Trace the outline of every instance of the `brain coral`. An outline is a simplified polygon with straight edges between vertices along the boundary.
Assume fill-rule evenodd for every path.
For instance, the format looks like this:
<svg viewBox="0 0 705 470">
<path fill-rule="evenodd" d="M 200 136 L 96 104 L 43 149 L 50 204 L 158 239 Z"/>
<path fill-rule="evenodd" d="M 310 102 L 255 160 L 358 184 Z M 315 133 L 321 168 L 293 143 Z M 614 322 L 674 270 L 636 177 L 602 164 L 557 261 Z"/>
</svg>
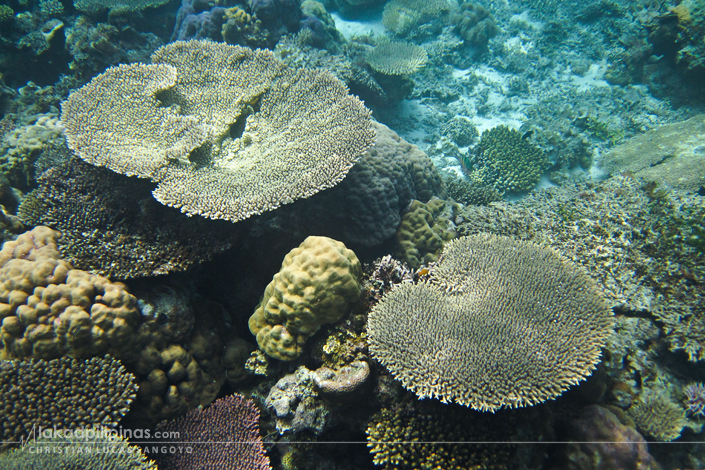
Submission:
<svg viewBox="0 0 705 470">
<path fill-rule="evenodd" d="M 140 313 L 136 306 L 136 300 L 121 283 L 111 283 L 107 279 L 78 270 L 73 270 L 67 262 L 61 259 L 55 242 L 61 235 L 46 227 L 38 227 L 10 242 L 6 242 L 0 252 L 0 317 L 2 321 L 0 332 L 4 348 L 0 353 L 4 358 L 28 358 L 49 359 L 65 355 L 76 357 L 87 357 L 108 353 L 121 358 L 129 356 L 133 345 L 133 334 L 140 320 Z"/>
<path fill-rule="evenodd" d="M 0 422 L 0 438 L 4 441 L 16 441 L 29 435 L 33 428 L 75 429 L 95 425 L 115 426 L 128 409 L 135 396 L 137 387 L 134 382 L 134 376 L 126 371 L 119 361 L 111 357 L 101 358 L 97 357 L 84 361 L 65 357 L 48 361 L 0 361 L 0 408 L 3 418 Z"/>
<path fill-rule="evenodd" d="M 71 95 L 62 105 L 62 118 L 69 147 L 85 161 L 121 173 L 151 179 L 159 184 L 153 193 L 158 201 L 188 214 L 237 221 L 312 195 L 339 183 L 360 156 L 374 143 L 375 135 L 370 126 L 370 114 L 359 99 L 350 96 L 345 86 L 326 71 L 290 70 L 269 52 L 204 41 L 177 41 L 154 51 L 151 65 L 133 64 L 111 68 Z"/>
<path fill-rule="evenodd" d="M 506 126 L 498 126 L 482 133 L 480 142 L 474 150 L 475 160 L 463 159 L 462 164 L 471 172 L 470 177 L 483 185 L 492 186 L 501 192 L 517 192 L 529 190 L 535 186 L 544 171 L 548 166 L 548 161 L 543 151 L 523 137 L 517 130 L 511 129 Z"/>
<path fill-rule="evenodd" d="M 156 464 L 152 461 L 148 460 L 140 448 L 132 445 L 109 429 L 100 426 L 90 429 L 80 435 L 74 434 L 72 429 L 60 429 L 50 437 L 41 437 L 30 439 L 21 448 L 0 454 L 0 467 L 9 470 L 34 470 L 40 468 L 44 470 L 87 469 L 116 470 L 157 470 Z M 96 451 L 110 448 L 109 452 Z M 90 448 L 95 452 L 85 452 Z"/>
<path fill-rule="evenodd" d="M 572 263 L 552 250 L 534 244 L 491 235 L 458 238 L 448 242 L 430 281 L 417 284 L 402 284 L 386 295 L 370 312 L 367 328 L 370 352 L 408 389 L 420 396 L 438 398 L 445 402 L 453 401 L 483 411 L 494 411 L 500 408 L 529 406 L 554 398 L 589 375 L 599 360 L 601 348 L 611 330 L 612 314 L 589 276 Z"/>
<path fill-rule="evenodd" d="M 250 331 L 256 336 L 259 347 L 271 357 L 282 360 L 293 360 L 302 354 L 304 342 L 324 324 L 337 321 L 345 315 L 353 302 L 359 298 L 361 290 L 360 281 L 362 274 L 361 265 L 356 255 L 342 243 L 326 237 L 310 236 L 298 247 L 289 252 L 282 263 L 281 269 L 266 288 L 261 302 L 249 320 Z"/>
</svg>

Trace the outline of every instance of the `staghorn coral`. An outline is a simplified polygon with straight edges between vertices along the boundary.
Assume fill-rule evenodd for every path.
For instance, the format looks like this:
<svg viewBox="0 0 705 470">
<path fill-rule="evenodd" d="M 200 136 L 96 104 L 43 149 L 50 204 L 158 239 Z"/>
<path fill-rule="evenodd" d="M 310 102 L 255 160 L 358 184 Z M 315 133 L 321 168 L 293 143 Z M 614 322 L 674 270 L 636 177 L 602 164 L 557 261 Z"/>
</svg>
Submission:
<svg viewBox="0 0 705 470">
<path fill-rule="evenodd" d="M 461 158 L 464 168 L 470 172 L 470 179 L 478 181 L 481 185 L 494 187 L 498 192 L 518 192 L 530 190 L 536 185 L 544 172 L 548 167 L 548 161 L 543 151 L 523 137 L 518 131 L 502 125 L 483 132 L 479 143 L 473 150 L 474 157 Z"/>
<path fill-rule="evenodd" d="M 112 68 L 69 96 L 61 108 L 69 147 L 87 162 L 125 174 L 149 178 L 159 183 L 153 194 L 158 201 L 190 215 L 238 221 L 314 194 L 340 182 L 355 162 L 374 141 L 374 132 L 370 127 L 369 112 L 359 100 L 349 95 L 344 85 L 324 71 L 289 70 L 269 52 L 202 41 L 178 41 L 158 49 L 152 56 L 153 65 L 136 64 Z"/>
<path fill-rule="evenodd" d="M 426 51 L 422 47 L 406 42 L 389 41 L 378 44 L 367 56 L 367 63 L 376 71 L 385 75 L 405 75 L 412 74 L 425 65 L 428 59 Z"/>
<path fill-rule="evenodd" d="M 84 469 L 119 470 L 157 470 L 156 464 L 148 459 L 139 447 L 131 445 L 124 439 L 109 429 L 101 426 L 76 432 L 70 429 L 55 429 L 50 437 L 38 437 L 28 440 L 21 448 L 0 454 L 0 467 L 9 470 L 33 470 L 39 468 L 46 470 Z"/>
<path fill-rule="evenodd" d="M 159 469 L 164 470 L 207 468 L 214 470 L 238 469 L 259 470 L 271 470 L 269 459 L 266 455 L 259 430 L 259 411 L 252 401 L 239 394 L 233 394 L 217 400 L 205 409 L 195 409 L 178 419 L 160 424 L 159 429 L 162 433 L 177 433 L 179 442 L 188 442 L 192 448 L 192 452 L 176 453 L 161 453 L 158 461 Z"/>
<path fill-rule="evenodd" d="M 584 271 L 551 249 L 505 237 L 485 235 L 457 239 L 447 243 L 440 260 L 432 272 L 431 281 L 417 284 L 402 284 L 386 295 L 370 312 L 367 328 L 370 352 L 406 387 L 422 398 L 438 398 L 445 402 L 455 402 L 483 411 L 494 411 L 500 408 L 530 406 L 556 397 L 591 374 L 600 358 L 600 350 L 611 331 L 612 314 L 592 281 Z"/>
<path fill-rule="evenodd" d="M 656 440 L 666 442 L 676 440 L 680 435 L 682 430 L 688 423 L 685 416 L 685 410 L 681 407 L 667 398 L 662 396 L 651 394 L 642 397 L 627 410 L 628 415 L 633 419 L 639 431 Z"/>
<path fill-rule="evenodd" d="M 433 198 L 426 204 L 416 200 L 412 201 L 407 211 L 403 216 L 395 237 L 396 242 L 395 255 L 398 259 L 407 264 L 413 269 L 419 269 L 421 265 L 436 262 L 446 242 L 456 237 L 453 221 L 458 209 L 457 204 L 447 202 L 437 198 Z"/>
<path fill-rule="evenodd" d="M 40 157 L 38 163 L 49 167 L 38 176 L 39 187 L 24 197 L 18 211 L 19 220 L 30 225 L 48 225 L 61 232 L 62 236 L 57 242 L 61 255 L 74 267 L 114 279 L 125 279 L 183 271 L 231 247 L 238 237 L 239 229 L 226 221 L 211 221 L 200 218 L 189 218 L 172 208 L 165 207 L 154 200 L 151 194 L 153 185 L 146 181 L 128 178 L 105 169 L 95 167 L 69 155 L 65 146 L 50 153 L 51 158 Z M 67 158 L 56 158 L 63 155 Z"/>
<path fill-rule="evenodd" d="M 83 361 L 65 357 L 51 360 L 9 361 L 0 361 L 0 408 L 4 417 L 0 422 L 0 438 L 6 442 L 28 437 L 33 429 L 45 428 L 74 429 L 99 425 L 114 427 L 126 413 L 138 387 L 134 383 L 134 376 L 126 371 L 119 361 L 109 356 L 96 357 Z"/>
<path fill-rule="evenodd" d="M 56 244 L 60 234 L 46 227 L 40 226 L 20 236 L 14 241 L 6 242 L 0 252 L 0 316 L 2 320 L 0 331 L 4 348 L 0 352 L 6 358 L 26 358 L 51 359 L 65 355 L 80 358 L 109 353 L 121 359 L 134 355 L 135 340 L 134 333 L 140 321 L 140 313 L 136 306 L 136 298 L 129 293 L 124 285 L 110 282 L 104 278 L 74 269 L 60 257 Z"/>
<path fill-rule="evenodd" d="M 283 360 L 294 360 L 302 354 L 305 341 L 324 324 L 340 320 L 348 311 L 350 307 L 360 296 L 361 265 L 355 254 L 342 243 L 326 237 L 310 236 L 298 247 L 289 252 L 282 263 L 281 269 L 266 288 L 262 300 L 249 320 L 250 331 L 256 336 L 259 347 L 272 358 Z"/>
<path fill-rule="evenodd" d="M 510 416 L 502 416 L 502 425 L 496 416 L 483 415 L 471 410 L 461 408 L 457 406 L 443 406 L 436 402 L 418 401 L 384 408 L 370 419 L 366 429 L 368 444 L 375 464 L 381 466 L 386 470 L 397 469 L 438 469 L 451 470 L 478 469 L 497 470 L 509 468 L 516 447 L 511 444 L 476 444 L 472 441 L 509 441 L 508 434 L 513 434 L 517 431 L 508 423 L 515 424 Z"/>
<path fill-rule="evenodd" d="M 447 196 L 457 202 L 464 205 L 487 205 L 493 202 L 502 200 L 502 196 L 494 187 L 477 185 L 455 175 L 444 173 L 443 180 L 445 184 Z"/>
</svg>

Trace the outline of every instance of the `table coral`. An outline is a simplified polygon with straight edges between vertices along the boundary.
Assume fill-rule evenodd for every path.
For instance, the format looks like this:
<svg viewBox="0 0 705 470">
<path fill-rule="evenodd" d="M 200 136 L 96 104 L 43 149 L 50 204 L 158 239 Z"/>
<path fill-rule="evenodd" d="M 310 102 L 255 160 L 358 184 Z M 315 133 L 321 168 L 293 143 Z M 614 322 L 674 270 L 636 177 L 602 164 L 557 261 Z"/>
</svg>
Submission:
<svg viewBox="0 0 705 470">
<path fill-rule="evenodd" d="M 259 347 L 271 357 L 282 360 L 293 360 L 301 355 L 306 340 L 324 324 L 338 321 L 347 313 L 350 307 L 360 296 L 362 269 L 357 256 L 342 243 L 326 237 L 311 236 L 286 255 L 280 270 L 266 288 L 263 299 L 249 320 L 250 331 L 256 336 Z"/>
</svg>

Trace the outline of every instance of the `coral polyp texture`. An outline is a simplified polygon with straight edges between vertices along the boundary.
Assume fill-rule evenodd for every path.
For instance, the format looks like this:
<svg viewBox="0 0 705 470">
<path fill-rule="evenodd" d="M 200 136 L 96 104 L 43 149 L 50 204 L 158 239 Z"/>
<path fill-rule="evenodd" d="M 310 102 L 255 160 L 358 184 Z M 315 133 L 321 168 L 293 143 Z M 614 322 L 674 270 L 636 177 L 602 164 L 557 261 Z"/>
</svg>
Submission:
<svg viewBox="0 0 705 470">
<path fill-rule="evenodd" d="M 375 133 L 370 124 L 370 113 L 359 99 L 349 95 L 346 87 L 326 71 L 289 69 L 269 52 L 204 41 L 177 41 L 158 49 L 152 56 L 152 64 L 132 64 L 111 68 L 71 95 L 62 105 L 62 118 L 69 147 L 85 161 L 124 174 L 148 178 L 159 184 L 152 194 L 159 202 L 190 215 L 238 221 L 312 195 L 339 183 L 358 159 L 374 143 Z"/>
<path fill-rule="evenodd" d="M 5 243 L 0 253 L 0 317 L 2 321 L 0 332 L 3 347 L 0 351 L 0 358 L 10 359 L 21 358 L 51 359 L 65 355 L 80 358 L 109 353 L 122 359 L 132 352 L 135 331 L 141 320 L 136 298 L 129 293 L 123 284 L 110 282 L 105 278 L 74 269 L 65 261 L 60 258 L 56 243 L 61 234 L 46 227 L 41 226 L 19 236 L 17 240 Z"/>
<path fill-rule="evenodd" d="M 162 423 L 158 429 L 163 433 L 177 433 L 164 435 L 178 435 L 178 442 L 187 442 L 191 448 L 191 452 L 160 454 L 159 469 L 168 470 L 206 468 L 213 470 L 245 469 L 250 470 L 271 470 L 269 459 L 265 453 L 259 429 L 259 411 L 254 402 L 237 393 L 217 400 L 206 408 L 195 409 L 174 421 Z"/>
<path fill-rule="evenodd" d="M 98 426 L 94 428 L 82 430 L 75 434 L 73 429 L 58 429 L 49 437 L 39 437 L 28 440 L 23 447 L 0 454 L 0 467 L 7 470 L 33 470 L 39 468 L 46 470 L 85 469 L 118 470 L 157 470 L 156 464 L 147 458 L 139 447 L 132 445 L 108 428 Z"/>
<path fill-rule="evenodd" d="M 636 403 L 631 406 L 627 411 L 628 414 L 634 421 L 638 430 L 645 435 L 659 441 L 667 442 L 675 440 L 680 436 L 683 429 L 688 424 L 685 411 L 682 407 L 671 401 L 666 397 L 653 394 L 643 397 Z"/>
<path fill-rule="evenodd" d="M 78 10 L 89 13 L 95 13 L 107 9 L 112 9 L 129 12 L 142 10 L 151 7 L 156 7 L 168 2 L 168 0 L 74 0 L 74 7 Z"/>
<path fill-rule="evenodd" d="M 591 278 L 581 269 L 551 249 L 531 243 L 490 235 L 477 235 L 448 242 L 429 282 L 402 284 L 387 294 L 370 312 L 367 328 L 370 352 L 407 388 L 422 398 L 436 398 L 446 402 L 454 402 L 483 411 L 530 406 L 556 397 L 591 374 L 600 358 L 601 349 L 612 330 L 612 313 Z"/>
<path fill-rule="evenodd" d="M 426 51 L 421 47 L 411 43 L 394 41 L 390 41 L 380 43 L 368 54 L 367 59 L 369 65 L 376 71 L 386 75 L 399 75 L 412 74 L 425 65 L 428 59 Z"/>
<path fill-rule="evenodd" d="M 360 296 L 362 269 L 357 256 L 342 243 L 326 237 L 310 236 L 298 247 L 290 251 L 284 259 L 281 269 L 266 288 L 262 300 L 249 320 L 250 331 L 256 336 L 258 345 L 268 355 L 279 360 L 293 360 L 301 355 L 306 340 L 320 329 L 322 325 L 340 320 Z"/>
<path fill-rule="evenodd" d="M 0 410 L 4 418 L 0 421 L 0 438 L 5 442 L 15 441 L 29 436 L 32 431 L 40 428 L 75 429 L 97 425 L 114 426 L 128 412 L 130 403 L 134 400 L 137 386 L 134 382 L 134 376 L 126 371 L 119 361 L 109 356 L 82 361 L 66 357 L 47 361 L 0 361 Z"/>
</svg>

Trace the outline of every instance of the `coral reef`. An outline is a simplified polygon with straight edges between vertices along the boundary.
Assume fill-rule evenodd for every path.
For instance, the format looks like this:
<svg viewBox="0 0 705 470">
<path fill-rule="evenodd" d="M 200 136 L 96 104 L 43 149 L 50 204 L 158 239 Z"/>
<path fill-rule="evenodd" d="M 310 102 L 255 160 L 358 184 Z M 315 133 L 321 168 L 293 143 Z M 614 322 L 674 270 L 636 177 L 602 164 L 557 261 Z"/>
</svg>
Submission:
<svg viewBox="0 0 705 470">
<path fill-rule="evenodd" d="M 482 186 L 471 183 L 465 179 L 445 173 L 442 177 L 445 184 L 447 196 L 458 203 L 465 205 L 486 205 L 496 201 L 503 200 L 501 195 L 493 186 Z"/>
<path fill-rule="evenodd" d="M 683 388 L 683 393 L 685 397 L 684 403 L 686 408 L 687 413 L 697 416 L 705 416 L 705 384 L 699 383 L 691 383 Z"/>
<path fill-rule="evenodd" d="M 530 190 L 536 185 L 544 171 L 548 168 L 548 161 L 543 151 L 523 137 L 517 130 L 511 129 L 506 126 L 498 126 L 482 133 L 480 142 L 473 151 L 474 156 L 462 159 L 463 166 L 468 170 L 470 179 L 476 181 L 485 186 L 491 186 L 500 192 L 518 192 Z"/>
<path fill-rule="evenodd" d="M 205 409 L 195 409 L 178 419 L 160 424 L 159 429 L 162 433 L 176 433 L 179 442 L 188 442 L 192 452 L 159 454 L 159 469 L 170 470 L 193 468 L 209 468 L 215 470 L 237 469 L 260 470 L 271 470 L 270 463 L 265 451 L 259 431 L 259 411 L 252 401 L 239 394 L 233 394 L 217 400 Z"/>
<path fill-rule="evenodd" d="M 422 398 L 437 398 L 445 402 L 455 402 L 483 411 L 494 411 L 500 408 L 530 406 L 556 397 L 591 374 L 600 358 L 601 349 L 612 329 L 612 314 L 595 285 L 584 270 L 549 248 L 504 237 L 486 235 L 456 239 L 447 243 L 439 262 L 433 269 L 430 282 L 402 284 L 387 294 L 370 312 L 367 327 L 370 352 L 407 388 Z M 517 364 L 516 357 L 524 358 Z"/>
<path fill-rule="evenodd" d="M 61 255 L 75 268 L 89 271 L 113 279 L 124 279 L 164 274 L 183 271 L 231 247 L 237 239 L 240 232 L 238 227 L 226 222 L 187 217 L 175 209 L 160 205 L 151 195 L 153 185 L 146 181 L 128 178 L 105 169 L 95 167 L 68 155 L 69 151 L 64 147 L 47 152 L 38 161 L 39 187 L 24 197 L 18 211 L 19 220 L 30 225 L 48 225 L 61 232 L 62 236 L 57 242 Z"/>
<path fill-rule="evenodd" d="M 381 42 L 376 46 L 372 50 L 367 56 L 367 63 L 376 71 L 385 75 L 405 75 L 412 74 L 425 65 L 428 59 L 426 51 L 421 47 L 407 42 L 389 41 Z"/>
<path fill-rule="evenodd" d="M 46 470 L 81 469 L 124 470 L 157 470 L 156 464 L 148 459 L 139 447 L 131 445 L 124 439 L 116 434 L 110 429 L 98 426 L 93 428 L 80 430 L 55 428 L 51 437 L 38 437 L 28 440 L 21 448 L 0 454 L 0 467 L 10 470 L 31 470 L 39 468 Z"/>
<path fill-rule="evenodd" d="M 113 9 L 123 11 L 136 11 L 151 7 L 155 7 L 167 3 L 168 0 L 74 0 L 74 7 L 80 11 L 91 13 L 95 13 L 101 10 L 108 9 Z"/>
<path fill-rule="evenodd" d="M 38 431 L 40 427 L 47 429 L 76 429 L 98 425 L 115 426 L 128 410 L 137 389 L 133 375 L 127 372 L 120 362 L 109 356 L 102 358 L 96 357 L 83 361 L 66 357 L 52 360 L 8 361 L 0 361 L 0 407 L 4 416 L 0 424 L 0 436 L 5 443 L 29 437 L 32 431 Z"/>
<path fill-rule="evenodd" d="M 355 254 L 341 243 L 329 238 L 309 236 L 299 247 L 289 252 L 282 263 L 281 269 L 266 288 L 263 298 L 249 321 L 250 331 L 256 336 L 259 347 L 272 358 L 283 360 L 293 360 L 301 355 L 306 340 L 324 324 L 340 320 L 360 296 L 361 265 Z"/>
<path fill-rule="evenodd" d="M 369 112 L 358 99 L 347 94 L 347 89 L 331 75 L 322 71 L 288 70 L 268 52 L 201 41 L 174 42 L 157 50 L 152 57 L 153 65 L 135 64 L 111 68 L 71 95 L 62 105 L 62 118 L 69 147 L 86 161 L 120 173 L 148 178 L 160 183 L 153 193 L 158 201 L 192 215 L 237 221 L 314 194 L 340 182 L 355 162 L 373 142 L 374 134 L 369 123 Z M 179 107 L 184 114 L 177 113 L 173 107 L 161 105 L 155 96 L 159 91 L 162 98 Z M 212 94 L 227 94 L 232 100 L 208 100 Z M 238 139 L 230 135 L 232 124 L 243 132 Z M 259 97 L 258 110 L 251 108 Z M 188 155 L 200 146 L 194 157 Z M 96 92 L 103 98 L 94 100 Z"/>
<path fill-rule="evenodd" d="M 453 222 L 458 209 L 456 204 L 450 203 L 438 198 L 433 198 L 426 204 L 414 199 L 409 206 L 407 211 L 403 216 L 395 237 L 396 245 L 394 255 L 413 269 L 419 269 L 421 265 L 436 262 L 446 242 L 457 236 Z"/>
</svg>

